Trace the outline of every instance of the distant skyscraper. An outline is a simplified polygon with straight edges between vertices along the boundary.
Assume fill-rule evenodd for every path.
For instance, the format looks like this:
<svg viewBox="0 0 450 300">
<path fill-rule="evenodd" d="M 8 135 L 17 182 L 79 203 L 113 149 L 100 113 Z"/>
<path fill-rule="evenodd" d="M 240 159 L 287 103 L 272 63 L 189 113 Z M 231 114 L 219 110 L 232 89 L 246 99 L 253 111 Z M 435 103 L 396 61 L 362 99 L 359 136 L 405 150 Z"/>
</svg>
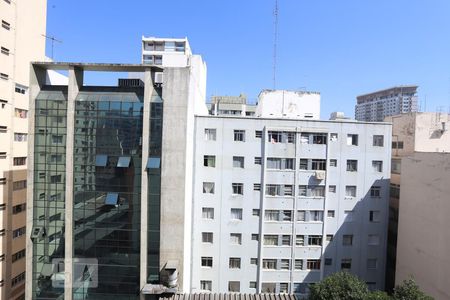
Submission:
<svg viewBox="0 0 450 300">
<path fill-rule="evenodd" d="M 399 86 L 363 95 L 357 97 L 357 103 L 355 107 L 355 119 L 361 121 L 371 121 L 382 122 L 385 117 L 389 116 L 418 111 L 417 102 L 417 86 L 410 85 L 412 86 Z"/>
</svg>

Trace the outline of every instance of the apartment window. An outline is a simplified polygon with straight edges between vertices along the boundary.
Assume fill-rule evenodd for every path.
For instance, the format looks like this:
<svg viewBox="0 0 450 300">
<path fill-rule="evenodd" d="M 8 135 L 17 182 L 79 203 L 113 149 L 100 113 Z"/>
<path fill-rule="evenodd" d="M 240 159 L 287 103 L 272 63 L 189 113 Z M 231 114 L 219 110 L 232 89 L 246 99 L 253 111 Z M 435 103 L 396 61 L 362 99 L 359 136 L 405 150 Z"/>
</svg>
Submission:
<svg viewBox="0 0 450 300">
<path fill-rule="evenodd" d="M 380 222 L 380 211 L 370 211 L 369 214 L 369 221 L 372 222 Z"/>
<path fill-rule="evenodd" d="M 256 289 L 257 285 L 258 284 L 254 281 L 250 281 L 249 284 L 249 288 L 252 289 Z"/>
<path fill-rule="evenodd" d="M 256 130 L 255 133 L 255 138 L 262 138 L 262 131 L 260 130 Z"/>
<path fill-rule="evenodd" d="M 330 159 L 330 167 L 337 167 L 337 160 L 335 159 Z"/>
<path fill-rule="evenodd" d="M 322 244 L 322 236 L 318 235 L 312 235 L 308 236 L 308 245 L 313 246 L 321 246 Z"/>
<path fill-rule="evenodd" d="M 205 131 L 205 140 L 210 141 L 215 141 L 216 139 L 216 129 L 214 129 L 206 128 Z"/>
<path fill-rule="evenodd" d="M 231 208 L 231 219 L 234 220 L 242 220 L 242 209 L 238 208 Z"/>
<path fill-rule="evenodd" d="M 302 170 L 308 170 L 308 159 L 300 159 L 299 169 Z"/>
<path fill-rule="evenodd" d="M 303 268 L 303 260 L 300 259 L 296 259 L 294 265 L 294 269 L 297 270 L 302 270 Z"/>
<path fill-rule="evenodd" d="M 338 140 L 338 134 L 336 133 L 330 133 L 330 141 L 335 142 Z"/>
<path fill-rule="evenodd" d="M 262 159 L 261 161 L 261 157 L 255 157 L 254 159 L 254 163 L 260 165 L 261 165 Z"/>
<path fill-rule="evenodd" d="M 282 194 L 282 186 L 280 185 L 271 184 L 267 184 L 266 187 L 266 195 L 271 196 L 281 196 Z"/>
<path fill-rule="evenodd" d="M 304 235 L 296 235 L 296 246 L 304 246 Z"/>
<path fill-rule="evenodd" d="M 4 47 L 1 47 L 0 49 L 1 53 L 8 56 L 9 54 L 9 49 Z"/>
<path fill-rule="evenodd" d="M 327 213 L 327 217 L 332 218 L 336 217 L 335 216 L 335 211 L 333 210 L 328 210 Z"/>
<path fill-rule="evenodd" d="M 336 185 L 330 185 L 329 188 L 329 192 L 332 193 L 336 193 Z"/>
<path fill-rule="evenodd" d="M 318 222 L 319 221 L 323 221 L 323 211 L 318 211 L 314 210 L 309 212 L 310 221 Z"/>
<path fill-rule="evenodd" d="M 16 83 L 15 86 L 15 92 L 21 94 L 26 94 L 26 93 L 28 89 L 28 87 Z M 24 111 L 26 112 L 26 110 L 21 110 Z"/>
<path fill-rule="evenodd" d="M 238 156 L 233 156 L 233 167 L 236 168 L 244 168 L 244 157 Z"/>
<path fill-rule="evenodd" d="M 374 246 L 375 245 L 379 245 L 380 243 L 380 239 L 379 235 L 374 234 L 370 234 L 369 236 L 368 234 L 368 245 Z"/>
<path fill-rule="evenodd" d="M 346 186 L 345 188 L 346 190 L 346 194 L 345 192 L 346 197 L 356 197 L 356 186 Z"/>
<path fill-rule="evenodd" d="M 289 235 L 282 235 L 282 240 L 281 238 L 282 246 L 291 246 L 291 236 Z"/>
<path fill-rule="evenodd" d="M 261 184 L 257 183 L 255 183 L 254 186 L 254 191 L 261 191 Z"/>
<path fill-rule="evenodd" d="M 352 260 L 350 259 L 342 259 L 341 262 L 341 269 L 344 270 L 350 270 L 351 268 L 351 264 Z"/>
<path fill-rule="evenodd" d="M 7 21 L 2 20 L 2 27 L 7 30 L 10 30 L 10 23 L 6 22 Z"/>
<path fill-rule="evenodd" d="M 295 141 L 295 132 L 291 132 L 273 131 L 268 131 L 268 141 L 271 143 L 294 143 Z"/>
<path fill-rule="evenodd" d="M 281 259 L 280 262 L 280 270 L 289 270 L 290 264 L 290 260 L 288 259 Z"/>
<path fill-rule="evenodd" d="M 26 203 L 21 203 L 23 204 L 16 205 L 12 207 L 12 212 L 13 214 L 17 214 L 25 211 L 26 209 Z"/>
<path fill-rule="evenodd" d="M 333 240 L 333 235 L 326 235 L 326 241 L 328 242 L 332 242 Z"/>
<path fill-rule="evenodd" d="M 267 221 L 278 221 L 279 219 L 279 211 L 277 210 L 266 210 L 264 216 L 264 220 Z"/>
<path fill-rule="evenodd" d="M 155 55 L 154 58 L 154 64 L 157 65 L 162 65 L 162 56 L 159 55 Z"/>
<path fill-rule="evenodd" d="M 241 260 L 240 258 L 232 257 L 230 258 L 229 259 L 229 268 L 232 269 L 240 269 L 241 267 Z"/>
<path fill-rule="evenodd" d="M 342 245 L 345 246 L 352 246 L 353 242 L 353 235 L 343 235 L 343 240 Z"/>
<path fill-rule="evenodd" d="M 250 258 L 250 264 L 253 265 L 257 265 L 258 263 L 258 259 L 256 258 Z"/>
<path fill-rule="evenodd" d="M 7 153 L 5 152 L 0 152 L 0 158 L 2 159 L 6 159 L 7 155 Z"/>
<path fill-rule="evenodd" d="M 205 243 L 213 243 L 213 233 L 211 232 L 202 232 L 202 242 Z"/>
<path fill-rule="evenodd" d="M 13 239 L 16 238 L 17 238 L 25 234 L 26 232 L 26 227 L 23 227 L 19 228 L 15 230 L 13 230 Z"/>
<path fill-rule="evenodd" d="M 359 146 L 358 145 L 358 135 L 356 134 L 348 134 L 347 137 L 347 145 Z"/>
<path fill-rule="evenodd" d="M 50 158 L 50 161 L 53 163 L 57 163 L 62 162 L 62 155 L 60 154 L 52 154 Z M 107 157 L 105 154 L 105 165 L 103 166 L 106 166 Z M 96 161 L 96 166 L 98 166 L 97 163 Z"/>
<path fill-rule="evenodd" d="M 381 197 L 381 187 L 377 186 L 372 186 L 370 190 L 370 196 L 373 197 Z"/>
<path fill-rule="evenodd" d="M 214 182 L 203 182 L 203 193 L 208 194 L 214 194 L 214 190 L 215 186 Z"/>
<path fill-rule="evenodd" d="M 278 246 L 278 235 L 264 235 L 264 239 L 263 244 L 266 246 Z"/>
<path fill-rule="evenodd" d="M 311 197 L 324 197 L 325 195 L 325 187 L 323 186 L 308 186 L 309 192 Z"/>
<path fill-rule="evenodd" d="M 17 181 L 13 182 L 13 189 L 14 191 L 18 190 L 25 189 L 27 185 L 27 181 L 25 180 L 20 180 L 22 181 Z"/>
<path fill-rule="evenodd" d="M 61 183 L 62 181 L 62 175 L 52 175 L 50 178 L 50 183 L 54 184 L 57 183 Z"/>
<path fill-rule="evenodd" d="M 7 80 L 9 79 L 9 75 L 4 73 L 0 73 L 0 79 Z"/>
<path fill-rule="evenodd" d="M 52 135 L 52 143 L 57 144 L 62 144 L 63 140 L 63 136 L 61 135 Z"/>
<path fill-rule="evenodd" d="M 297 221 L 305 222 L 306 220 L 306 212 L 304 211 L 297 211 Z"/>
<path fill-rule="evenodd" d="M 371 258 L 373 259 L 367 259 L 367 269 L 377 269 L 377 259 L 375 258 Z"/>
<path fill-rule="evenodd" d="M 308 259 L 306 264 L 306 268 L 309 270 L 319 270 L 320 268 L 321 261 L 316 259 Z"/>
<path fill-rule="evenodd" d="M 358 171 L 357 170 L 357 165 L 358 161 L 356 160 L 347 160 L 347 171 L 354 172 Z"/>
<path fill-rule="evenodd" d="M 240 281 L 229 281 L 228 284 L 228 291 L 231 292 L 240 292 Z"/>
<path fill-rule="evenodd" d="M 25 272 L 22 273 L 15 277 L 11 280 L 11 287 L 13 287 L 21 283 L 25 280 Z"/>
<path fill-rule="evenodd" d="M 245 130 L 234 130 L 234 141 L 246 142 L 245 141 Z"/>
<path fill-rule="evenodd" d="M 400 141 L 396 142 L 392 142 L 392 149 L 403 149 L 404 144 L 403 141 Z"/>
<path fill-rule="evenodd" d="M 382 172 L 382 171 L 383 167 L 382 169 L 383 162 L 381 161 L 372 161 L 372 166 L 374 171 L 377 172 Z"/>
<path fill-rule="evenodd" d="M 268 293 L 272 294 L 275 293 L 276 289 L 276 283 L 272 282 L 266 282 L 261 284 L 263 293 Z"/>
<path fill-rule="evenodd" d="M 277 260 L 275 259 L 263 259 L 263 269 L 276 270 L 277 268 Z"/>
<path fill-rule="evenodd" d="M 236 245 L 241 245 L 242 243 L 242 235 L 239 233 L 230 233 L 230 243 Z"/>
<path fill-rule="evenodd" d="M 212 291 L 212 281 L 201 280 L 200 283 L 200 289 L 206 291 Z"/>
<path fill-rule="evenodd" d="M 325 258 L 325 263 L 324 261 L 325 265 L 330 266 L 332 265 L 332 258 Z"/>
<path fill-rule="evenodd" d="M 259 234 L 251 234 L 251 240 L 258 241 L 259 241 Z"/>
<path fill-rule="evenodd" d="M 215 167 L 215 156 L 209 155 L 205 155 L 204 158 L 204 166 L 207 167 Z"/>
<path fill-rule="evenodd" d="M 384 143 L 384 136 L 382 135 L 374 135 L 373 138 L 373 146 L 382 147 L 383 147 Z"/>
<path fill-rule="evenodd" d="M 202 215 L 203 219 L 214 219 L 214 208 L 208 207 L 203 207 L 202 210 Z"/>
<path fill-rule="evenodd" d="M 24 133 L 14 133 L 14 141 L 17 142 L 26 142 L 27 140 L 28 134 Z"/>
<path fill-rule="evenodd" d="M 294 159 L 292 158 L 276 158 L 271 157 L 267 158 L 267 167 L 268 169 L 285 170 L 293 170 L 294 168 Z"/>
<path fill-rule="evenodd" d="M 353 211 L 347 210 L 345 210 L 344 213 L 344 222 L 352 222 L 353 220 Z"/>
<path fill-rule="evenodd" d="M 207 267 L 211 268 L 213 265 L 213 258 L 211 257 L 201 257 L 201 266 L 203 267 Z"/>
<path fill-rule="evenodd" d="M 26 165 L 26 159 L 28 158 L 24 157 L 14 157 L 13 160 L 13 165 L 16 166 L 21 166 Z"/>
<path fill-rule="evenodd" d="M 232 193 L 235 195 L 243 195 L 243 183 L 232 183 Z"/>
<path fill-rule="evenodd" d="M 280 211 L 280 216 L 279 220 L 282 221 L 286 221 L 291 222 L 292 220 L 292 211 L 290 210 L 284 210 Z"/>
<path fill-rule="evenodd" d="M 258 209 L 253 209 L 252 212 L 253 217 L 254 216 L 258 216 L 259 218 L 260 214 L 260 210 Z"/>
<path fill-rule="evenodd" d="M 14 262 L 25 257 L 25 249 L 23 249 L 17 252 L 12 255 L 12 262 Z"/>
<path fill-rule="evenodd" d="M 314 170 L 326 170 L 326 160 L 324 159 L 312 159 L 312 165 L 311 169 Z"/>
<path fill-rule="evenodd" d="M 399 159 L 392 159 L 391 164 L 391 173 L 397 174 L 401 174 L 401 160 Z"/>
<path fill-rule="evenodd" d="M 313 144 L 326 144 L 327 140 L 327 136 L 326 134 L 318 133 L 314 133 L 313 132 L 312 137 Z"/>
</svg>

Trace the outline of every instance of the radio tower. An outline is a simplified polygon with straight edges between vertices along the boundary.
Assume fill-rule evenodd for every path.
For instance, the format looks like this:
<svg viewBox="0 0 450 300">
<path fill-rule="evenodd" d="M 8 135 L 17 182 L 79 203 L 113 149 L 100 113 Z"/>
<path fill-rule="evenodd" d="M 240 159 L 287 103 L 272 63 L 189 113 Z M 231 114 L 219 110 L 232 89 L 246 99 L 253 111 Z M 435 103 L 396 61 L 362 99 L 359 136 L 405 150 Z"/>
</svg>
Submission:
<svg viewBox="0 0 450 300">
<path fill-rule="evenodd" d="M 278 0 L 275 0 L 275 6 L 273 11 L 274 21 L 274 34 L 273 53 L 273 89 L 276 89 L 276 77 L 277 57 L 277 47 L 278 27 Z"/>
</svg>

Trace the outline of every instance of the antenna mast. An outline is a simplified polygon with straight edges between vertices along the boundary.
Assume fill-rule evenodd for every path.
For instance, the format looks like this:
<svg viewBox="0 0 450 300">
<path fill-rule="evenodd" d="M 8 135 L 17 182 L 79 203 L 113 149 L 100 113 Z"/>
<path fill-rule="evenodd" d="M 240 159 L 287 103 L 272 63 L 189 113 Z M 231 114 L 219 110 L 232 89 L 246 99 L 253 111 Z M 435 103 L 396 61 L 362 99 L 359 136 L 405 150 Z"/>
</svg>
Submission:
<svg viewBox="0 0 450 300">
<path fill-rule="evenodd" d="M 278 28 L 278 0 L 275 0 L 275 5 L 273 13 L 274 19 L 274 35 L 273 54 L 273 89 L 276 89 L 276 77 L 277 57 L 277 48 Z"/>
<path fill-rule="evenodd" d="M 47 39 L 51 40 L 51 57 L 52 61 L 54 57 L 54 42 L 62 43 L 62 41 L 58 40 L 53 36 L 49 36 L 42 34 L 42 36 L 43 36 Z"/>
</svg>

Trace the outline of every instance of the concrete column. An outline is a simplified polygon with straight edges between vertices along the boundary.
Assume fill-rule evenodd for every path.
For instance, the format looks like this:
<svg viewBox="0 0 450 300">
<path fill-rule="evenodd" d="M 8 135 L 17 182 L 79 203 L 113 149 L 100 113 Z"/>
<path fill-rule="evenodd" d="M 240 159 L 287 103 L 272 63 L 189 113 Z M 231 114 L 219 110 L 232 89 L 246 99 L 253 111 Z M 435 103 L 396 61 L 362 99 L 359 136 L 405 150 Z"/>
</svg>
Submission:
<svg viewBox="0 0 450 300">
<path fill-rule="evenodd" d="M 66 179 L 65 202 L 65 256 L 64 260 L 65 274 L 65 283 L 64 300 L 72 300 L 73 268 L 73 207 L 74 203 L 73 194 L 73 165 L 74 143 L 75 110 L 75 99 L 80 89 L 83 85 L 83 70 L 75 67 L 69 67 L 68 97 L 67 110 L 66 149 Z"/>
</svg>

